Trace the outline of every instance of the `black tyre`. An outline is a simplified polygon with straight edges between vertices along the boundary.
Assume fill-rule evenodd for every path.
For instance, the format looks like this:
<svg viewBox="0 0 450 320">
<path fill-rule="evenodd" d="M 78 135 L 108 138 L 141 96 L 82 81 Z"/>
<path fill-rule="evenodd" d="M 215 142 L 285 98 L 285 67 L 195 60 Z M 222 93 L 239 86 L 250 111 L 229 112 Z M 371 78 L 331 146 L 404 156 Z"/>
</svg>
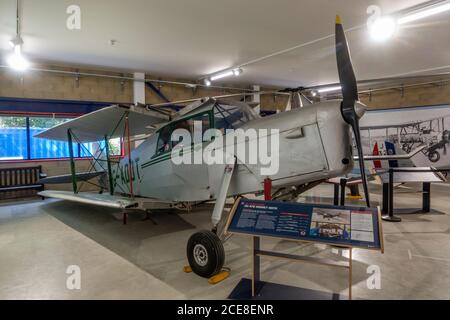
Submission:
<svg viewBox="0 0 450 320">
<path fill-rule="evenodd" d="M 193 234 L 190 238 L 187 245 L 187 257 L 193 272 L 202 277 L 209 278 L 220 272 L 224 264 L 225 256 L 223 245 L 221 241 L 215 233 L 205 230 Z"/>
</svg>

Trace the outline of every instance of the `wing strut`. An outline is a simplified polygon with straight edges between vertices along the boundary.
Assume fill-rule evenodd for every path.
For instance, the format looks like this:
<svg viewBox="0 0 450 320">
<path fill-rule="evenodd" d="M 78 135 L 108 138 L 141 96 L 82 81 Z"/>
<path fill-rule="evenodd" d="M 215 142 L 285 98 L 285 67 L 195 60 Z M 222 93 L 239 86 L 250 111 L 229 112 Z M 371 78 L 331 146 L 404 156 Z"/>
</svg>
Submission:
<svg viewBox="0 0 450 320">
<path fill-rule="evenodd" d="M 72 179 L 72 183 L 74 195 L 78 193 L 77 187 L 76 172 L 74 157 L 73 146 L 72 134 L 71 129 L 68 129 L 67 132 L 68 140 L 68 144 L 70 159 L 70 164 Z"/>
<path fill-rule="evenodd" d="M 225 166 L 224 173 L 222 180 L 220 189 L 218 194 L 216 198 L 216 202 L 214 208 L 212 216 L 212 222 L 215 229 L 221 220 L 223 211 L 227 197 L 228 191 L 233 173 L 235 168 L 236 163 L 234 160 L 233 164 L 229 164 Z"/>
<path fill-rule="evenodd" d="M 107 164 L 108 172 L 109 187 L 110 191 L 110 195 L 114 195 L 114 186 L 112 172 L 111 160 L 110 155 L 109 140 L 107 136 L 106 135 L 104 140 L 105 142 L 105 148 Z"/>
<path fill-rule="evenodd" d="M 125 127 L 127 138 L 128 159 L 128 171 L 130 187 L 130 195 L 132 199 L 134 198 L 133 185 L 133 171 L 132 167 L 131 150 L 130 132 L 129 121 L 129 116 L 128 111 L 125 115 Z"/>
</svg>

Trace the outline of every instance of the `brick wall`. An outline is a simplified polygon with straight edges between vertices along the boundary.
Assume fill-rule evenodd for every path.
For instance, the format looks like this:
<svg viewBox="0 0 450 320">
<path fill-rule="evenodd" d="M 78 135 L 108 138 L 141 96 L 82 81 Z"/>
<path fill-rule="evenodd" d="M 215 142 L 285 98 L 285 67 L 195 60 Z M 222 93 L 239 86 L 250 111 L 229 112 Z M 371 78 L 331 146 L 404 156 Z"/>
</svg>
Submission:
<svg viewBox="0 0 450 320">
<path fill-rule="evenodd" d="M 361 98 L 362 102 L 372 109 L 387 108 L 410 107 L 415 106 L 424 106 L 446 104 L 450 104 L 450 85 L 449 83 L 442 85 L 428 85 L 420 87 L 406 88 L 403 93 L 398 89 L 379 92 L 373 94 L 370 101 L 368 95 L 362 95 Z"/>
<path fill-rule="evenodd" d="M 123 82 L 113 79 L 86 77 L 80 77 L 78 82 L 76 76 L 55 74 L 44 72 L 27 72 L 22 74 L 13 72 L 12 70 L 2 69 L 0 72 L 0 96 L 5 97 L 31 98 L 42 99 L 79 100 L 90 101 L 131 103 L 133 100 L 133 92 L 132 83 L 128 81 Z M 70 71 L 75 71 L 72 69 L 64 69 Z M 82 70 L 87 72 L 91 72 L 88 70 Z"/>
</svg>

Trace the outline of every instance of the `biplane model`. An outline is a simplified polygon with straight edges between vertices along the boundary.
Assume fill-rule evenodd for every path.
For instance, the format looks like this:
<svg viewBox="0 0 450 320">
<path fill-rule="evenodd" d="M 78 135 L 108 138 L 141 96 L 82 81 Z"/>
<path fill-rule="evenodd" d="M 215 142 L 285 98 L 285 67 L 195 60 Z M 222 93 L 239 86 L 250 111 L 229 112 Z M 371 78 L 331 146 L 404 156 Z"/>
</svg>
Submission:
<svg viewBox="0 0 450 320">
<path fill-rule="evenodd" d="M 191 236 L 187 245 L 187 257 L 192 270 L 200 276 L 209 277 L 221 271 L 225 257 L 221 234 L 218 230 L 219 223 L 224 220 L 224 206 L 228 197 L 260 193 L 263 189 L 264 179 L 271 178 L 274 190 L 296 188 L 303 191 L 328 179 L 344 175 L 352 170 L 354 163 L 351 128 L 355 138 L 367 206 L 370 202 L 360 136 L 359 121 L 365 111 L 364 105 L 359 102 L 357 84 L 343 27 L 338 16 L 336 26 L 336 54 L 339 77 L 343 93 L 343 99 L 323 102 L 262 118 L 246 103 L 216 98 L 204 98 L 189 105 L 174 115 L 162 107 L 111 106 L 59 125 L 39 134 L 38 138 L 68 141 L 71 157 L 71 175 L 45 178 L 44 183 L 54 183 L 71 182 L 73 186 L 72 192 L 46 190 L 39 195 L 125 210 L 145 208 L 168 208 L 215 200 L 212 216 L 212 231 L 200 231 Z M 260 129 L 268 131 L 275 128 L 279 131 L 279 170 L 269 176 L 261 172 L 262 163 L 251 164 L 233 154 L 232 161 L 222 164 L 175 164 L 172 160 L 172 152 L 179 142 L 169 139 L 177 127 L 193 132 L 197 123 L 201 123 L 204 128 L 213 128 L 222 132 L 226 129 Z M 77 173 L 72 150 L 72 142 L 84 143 L 103 141 L 94 159 L 94 164 L 89 172 Z M 118 161 L 109 155 L 108 139 L 125 136 L 127 155 Z M 93 179 L 98 178 L 106 192 L 100 193 L 79 192 L 78 182 Z M 213 142 L 200 140 L 185 147 L 194 150 Z M 245 139 L 239 142 L 233 139 L 234 148 L 247 147 L 251 139 Z M 140 137 L 144 141 L 132 150 L 131 143 Z M 216 139 L 222 139 L 226 145 L 226 134 Z M 217 148 L 212 151 L 228 152 Z"/>
<path fill-rule="evenodd" d="M 441 160 L 443 156 L 447 155 L 447 148 L 450 144 L 450 130 L 446 129 L 446 117 L 436 117 L 431 119 L 416 121 L 412 121 L 395 124 L 372 126 L 365 126 L 360 129 L 367 138 L 362 141 L 369 139 L 368 144 L 379 147 L 379 153 L 384 154 L 409 153 L 420 146 L 425 146 L 421 152 L 429 162 L 428 164 L 434 166 Z M 414 165 L 423 166 L 425 163 L 415 164 L 415 158 L 410 159 Z M 443 163 L 438 167 L 448 167 L 450 163 Z"/>
</svg>

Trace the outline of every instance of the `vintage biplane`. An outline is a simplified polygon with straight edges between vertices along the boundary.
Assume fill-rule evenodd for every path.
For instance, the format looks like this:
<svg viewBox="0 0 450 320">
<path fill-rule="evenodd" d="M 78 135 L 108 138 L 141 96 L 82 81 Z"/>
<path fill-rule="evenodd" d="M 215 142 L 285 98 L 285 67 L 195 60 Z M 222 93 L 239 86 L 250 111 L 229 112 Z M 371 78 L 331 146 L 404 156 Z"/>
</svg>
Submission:
<svg viewBox="0 0 450 320">
<path fill-rule="evenodd" d="M 89 172 L 76 173 L 76 164 L 71 153 L 71 175 L 47 178 L 43 183 L 73 183 L 73 192 L 47 190 L 39 194 L 43 196 L 126 210 L 176 207 L 206 201 L 215 201 L 212 217 L 212 231 L 200 231 L 191 236 L 187 245 L 187 256 L 193 271 L 200 276 L 209 277 L 221 271 L 225 257 L 221 234 L 218 230 L 219 223 L 224 220 L 224 208 L 227 197 L 261 193 L 265 179 L 271 178 L 274 190 L 295 188 L 304 191 L 328 179 L 344 175 L 352 170 L 354 163 L 351 128 L 356 141 L 361 178 L 365 193 L 366 205 L 370 206 L 369 195 L 360 136 L 359 121 L 366 109 L 359 101 L 357 84 L 343 27 L 338 16 L 336 23 L 336 53 L 339 76 L 344 99 L 321 102 L 262 118 L 246 103 L 217 98 L 205 98 L 192 103 L 174 115 L 162 106 L 111 106 L 64 123 L 39 134 L 38 138 L 68 141 L 70 151 L 74 142 L 81 143 L 104 141 L 99 147 L 100 151 L 94 157 L 94 164 Z M 176 143 L 170 140 L 172 132 L 179 127 L 193 131 L 195 122 L 202 122 L 203 128 L 228 129 L 279 129 L 279 171 L 269 177 L 261 174 L 260 164 L 250 164 L 235 155 L 232 161 L 225 164 L 189 164 L 175 165 L 171 159 L 171 152 Z M 125 136 L 126 156 L 118 161 L 110 157 L 108 144 L 109 139 Z M 77 182 L 86 181 L 98 177 L 103 190 L 108 192 L 98 193 L 79 192 Z M 198 141 L 189 146 L 193 150 L 212 141 Z M 135 139 L 144 139 L 136 148 L 130 147 Z M 247 139 L 240 142 L 245 146 L 252 142 Z"/>
</svg>

